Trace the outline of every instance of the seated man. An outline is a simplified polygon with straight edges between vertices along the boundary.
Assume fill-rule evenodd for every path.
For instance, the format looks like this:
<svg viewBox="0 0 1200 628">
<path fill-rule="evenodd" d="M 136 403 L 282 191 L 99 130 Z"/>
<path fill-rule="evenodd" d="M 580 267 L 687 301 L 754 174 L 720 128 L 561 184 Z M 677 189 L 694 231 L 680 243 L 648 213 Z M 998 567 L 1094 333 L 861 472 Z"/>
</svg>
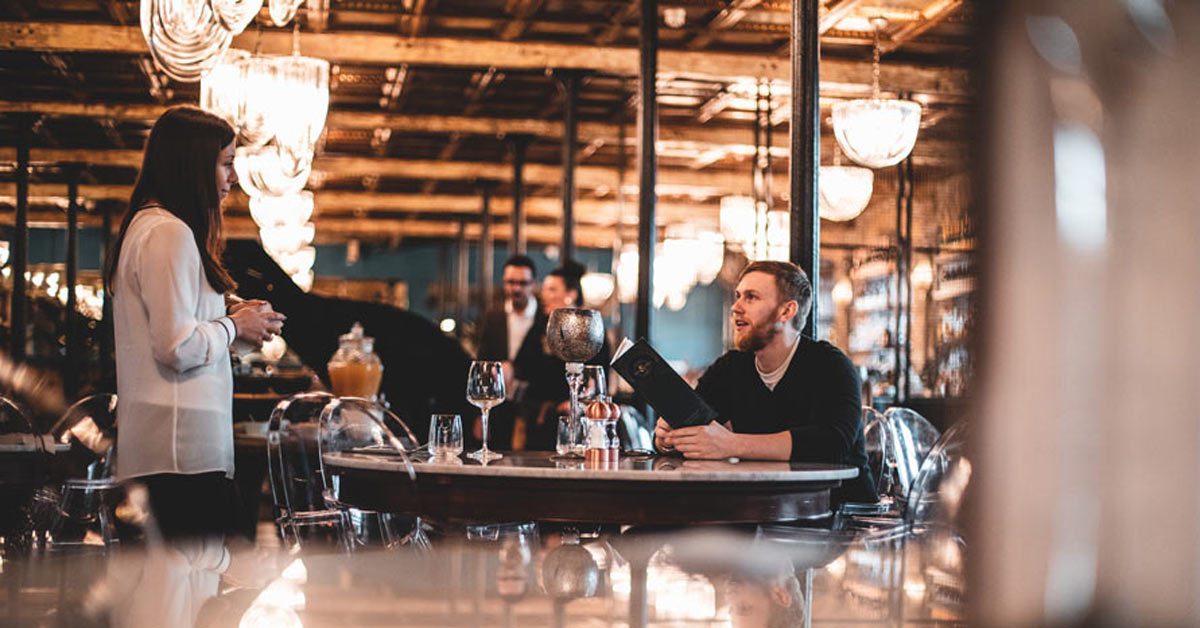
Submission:
<svg viewBox="0 0 1200 628">
<path fill-rule="evenodd" d="M 868 470 L 861 416 L 860 383 L 856 368 L 842 352 L 827 342 L 802 337 L 799 331 L 811 308 L 812 287 L 804 272 L 793 263 L 773 261 L 752 262 L 740 275 L 731 310 L 735 347 L 713 363 L 698 382 L 697 391 L 717 412 L 725 424 L 714 421 L 707 425 L 674 429 L 660 417 L 655 430 L 655 445 L 662 451 L 676 450 L 689 458 L 738 458 L 847 464 L 860 468 L 860 475 L 833 492 L 834 501 L 876 501 L 877 495 Z"/>
</svg>

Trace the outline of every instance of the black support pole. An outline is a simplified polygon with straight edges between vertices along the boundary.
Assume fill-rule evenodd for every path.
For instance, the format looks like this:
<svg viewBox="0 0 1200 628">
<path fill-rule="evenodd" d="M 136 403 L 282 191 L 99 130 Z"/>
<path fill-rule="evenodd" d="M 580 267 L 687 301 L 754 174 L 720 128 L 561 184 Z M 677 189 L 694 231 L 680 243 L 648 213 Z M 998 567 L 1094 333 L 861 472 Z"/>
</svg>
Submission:
<svg viewBox="0 0 1200 628">
<path fill-rule="evenodd" d="M 467 308 L 467 303 L 469 296 L 469 243 L 467 237 L 467 229 L 466 220 L 460 218 L 457 238 L 458 250 L 456 289 L 456 308 L 455 312 L 456 324 L 456 335 L 462 338 Z"/>
<path fill-rule="evenodd" d="M 510 251 L 510 255 L 526 254 L 525 212 L 523 204 L 525 195 L 523 174 L 527 148 L 534 137 L 524 134 L 508 135 L 508 139 L 513 155 L 512 203 Z"/>
<path fill-rule="evenodd" d="M 97 204 L 102 217 L 101 250 L 101 273 L 103 284 L 103 294 L 102 309 L 103 323 L 100 328 L 100 364 L 102 389 L 109 392 L 115 392 L 115 364 L 111 288 L 104 270 L 112 253 L 112 222 L 115 213 L 121 211 L 121 202 L 104 201 Z"/>
<path fill-rule="evenodd" d="M 635 318 L 635 331 L 638 336 L 651 340 L 651 331 L 653 320 L 653 295 L 652 274 L 656 241 L 656 169 L 657 110 L 656 87 L 658 43 L 658 0 L 641 0 L 639 49 L 640 55 L 639 82 L 638 147 L 639 173 L 638 274 L 638 288 Z"/>
<path fill-rule="evenodd" d="M 913 324 L 913 302 L 912 261 L 914 248 L 913 231 L 913 211 L 914 189 L 913 161 L 910 154 L 903 163 L 906 177 L 905 194 L 905 247 L 903 251 L 905 262 L 906 310 L 904 342 L 903 346 L 905 355 L 903 397 L 904 401 L 909 401 L 911 390 L 911 354 L 912 350 L 911 335 Z"/>
<path fill-rule="evenodd" d="M 556 73 L 564 87 L 564 128 L 562 146 L 563 179 L 562 188 L 563 218 L 562 228 L 561 259 L 564 263 L 573 260 L 575 256 L 574 227 L 574 204 L 576 196 L 575 178 L 578 117 L 577 113 L 579 89 L 582 77 L 578 71 L 564 71 Z"/>
<path fill-rule="evenodd" d="M 894 377 L 893 382 L 896 388 L 896 401 L 900 401 L 903 390 L 904 364 L 903 356 L 904 330 L 903 323 L 907 298 L 905 294 L 906 282 L 905 251 L 908 247 L 903 229 L 904 225 L 904 211 L 906 195 L 906 180 L 904 162 L 896 164 L 898 183 L 896 202 L 896 291 L 895 314 L 892 347 L 894 351 Z"/>
<path fill-rule="evenodd" d="M 10 353 L 14 361 L 24 360 L 27 337 L 27 312 L 28 304 L 27 283 L 25 277 L 27 271 L 29 187 L 30 149 L 32 126 L 35 120 L 33 116 L 15 116 L 17 128 L 17 165 L 15 174 L 17 195 L 14 236 L 10 248 L 10 266 L 12 270 L 13 288 L 10 306 L 11 343 Z"/>
<path fill-rule="evenodd" d="M 802 332 L 806 336 L 817 337 L 820 254 L 820 231 L 818 197 L 819 160 L 820 156 L 819 41 L 818 30 L 819 0 L 793 0 L 791 57 L 792 83 L 792 114 L 790 124 L 791 148 L 790 173 L 790 259 L 806 272 L 812 284 L 813 292 L 812 306 Z"/>
<path fill-rule="evenodd" d="M 77 306 L 75 288 L 78 282 L 78 211 L 79 180 L 82 170 L 81 166 L 73 164 L 65 168 L 68 179 L 66 273 L 65 284 L 67 291 L 67 301 L 65 311 L 65 341 L 66 349 L 63 379 L 64 394 L 68 400 L 74 399 L 78 393 L 80 369 L 78 329 L 76 323 L 77 317 L 76 310 Z"/>
<path fill-rule="evenodd" d="M 495 185 L 495 181 L 483 180 L 477 183 L 481 194 L 481 231 L 479 249 L 479 281 L 481 297 L 481 304 L 479 312 L 481 323 L 485 314 L 492 307 L 493 281 L 494 249 L 492 232 L 491 199 Z"/>
</svg>

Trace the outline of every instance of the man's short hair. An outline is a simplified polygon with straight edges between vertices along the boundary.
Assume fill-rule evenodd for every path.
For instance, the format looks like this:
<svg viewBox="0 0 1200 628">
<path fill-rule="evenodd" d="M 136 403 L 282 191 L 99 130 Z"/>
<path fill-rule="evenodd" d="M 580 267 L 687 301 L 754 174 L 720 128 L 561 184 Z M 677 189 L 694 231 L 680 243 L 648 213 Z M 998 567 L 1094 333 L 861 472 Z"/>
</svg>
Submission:
<svg viewBox="0 0 1200 628">
<path fill-rule="evenodd" d="M 780 297 L 781 303 L 790 300 L 795 300 L 798 305 L 797 315 L 791 321 L 796 330 L 802 329 L 811 308 L 812 300 L 812 285 L 805 272 L 799 267 L 791 262 L 781 261 L 757 261 L 750 264 L 743 269 L 738 278 L 739 284 L 743 277 L 752 272 L 760 272 L 768 274 L 774 277 Z"/>
<path fill-rule="evenodd" d="M 532 277 L 537 278 L 537 271 L 533 260 L 529 257 L 522 254 L 518 254 L 510 257 L 506 260 L 502 268 L 506 268 L 511 266 L 527 268 L 530 270 Z"/>
</svg>

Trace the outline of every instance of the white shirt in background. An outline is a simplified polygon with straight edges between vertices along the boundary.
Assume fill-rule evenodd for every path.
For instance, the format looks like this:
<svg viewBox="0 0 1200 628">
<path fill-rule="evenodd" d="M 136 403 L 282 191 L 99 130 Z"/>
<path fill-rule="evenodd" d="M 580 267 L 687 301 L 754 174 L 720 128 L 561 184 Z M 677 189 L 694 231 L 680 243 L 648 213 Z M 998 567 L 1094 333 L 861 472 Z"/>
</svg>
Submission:
<svg viewBox="0 0 1200 628">
<path fill-rule="evenodd" d="M 792 346 L 786 359 L 782 362 L 780 366 L 769 372 L 764 372 L 760 367 L 757 358 L 755 360 L 755 367 L 764 384 L 769 390 L 773 391 L 776 386 L 785 374 L 795 353 L 800 343 L 800 338 L 798 335 L 796 340 Z"/>
<path fill-rule="evenodd" d="M 538 307 L 536 299 L 530 298 L 524 311 L 515 312 L 511 301 L 505 299 L 505 307 L 507 323 L 508 343 L 508 360 L 514 360 L 528 332 L 532 327 Z"/>
<path fill-rule="evenodd" d="M 113 280 L 113 304 L 119 416 L 117 474 L 122 479 L 158 473 L 194 474 L 221 470 L 232 479 L 234 467 L 232 424 L 232 378 L 229 349 L 237 330 L 226 312 L 224 297 L 208 284 L 191 230 L 183 221 L 159 206 L 141 210 L 128 227 Z"/>
</svg>

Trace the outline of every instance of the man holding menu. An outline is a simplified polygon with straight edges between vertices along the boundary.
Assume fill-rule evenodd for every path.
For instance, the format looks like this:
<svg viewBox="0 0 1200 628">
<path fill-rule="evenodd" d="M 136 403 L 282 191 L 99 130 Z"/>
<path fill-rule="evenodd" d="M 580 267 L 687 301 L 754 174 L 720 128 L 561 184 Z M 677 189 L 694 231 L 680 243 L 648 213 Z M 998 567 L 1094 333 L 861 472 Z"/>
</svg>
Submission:
<svg viewBox="0 0 1200 628">
<path fill-rule="evenodd" d="M 705 425 L 673 429 L 660 417 L 655 430 L 655 445 L 662 451 L 676 450 L 688 458 L 712 459 L 733 458 L 846 464 L 860 468 L 860 475 L 836 490 L 835 500 L 873 502 L 878 498 L 868 470 L 861 416 L 860 381 L 852 362 L 832 344 L 803 337 L 799 330 L 811 307 L 812 287 L 804 271 L 790 262 L 764 261 L 751 263 L 740 275 L 731 310 L 735 349 L 718 358 L 700 379 L 696 391 L 721 417 Z"/>
</svg>

